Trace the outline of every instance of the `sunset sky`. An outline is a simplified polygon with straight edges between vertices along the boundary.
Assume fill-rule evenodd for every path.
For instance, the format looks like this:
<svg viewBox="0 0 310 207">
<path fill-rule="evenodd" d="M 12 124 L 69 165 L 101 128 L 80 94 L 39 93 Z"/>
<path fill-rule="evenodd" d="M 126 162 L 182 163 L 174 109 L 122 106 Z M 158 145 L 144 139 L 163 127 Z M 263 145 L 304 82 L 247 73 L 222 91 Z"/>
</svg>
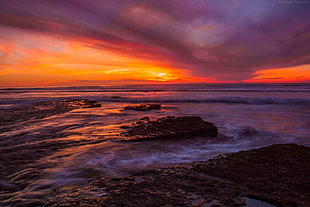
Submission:
<svg viewBox="0 0 310 207">
<path fill-rule="evenodd" d="M 208 83 L 235 82 L 310 82 L 310 0 L 160 0 L 19 0 L 0 0 L 0 86 L 72 85 L 90 85 L 132 83 L 187 83 L 204 82 Z"/>
</svg>

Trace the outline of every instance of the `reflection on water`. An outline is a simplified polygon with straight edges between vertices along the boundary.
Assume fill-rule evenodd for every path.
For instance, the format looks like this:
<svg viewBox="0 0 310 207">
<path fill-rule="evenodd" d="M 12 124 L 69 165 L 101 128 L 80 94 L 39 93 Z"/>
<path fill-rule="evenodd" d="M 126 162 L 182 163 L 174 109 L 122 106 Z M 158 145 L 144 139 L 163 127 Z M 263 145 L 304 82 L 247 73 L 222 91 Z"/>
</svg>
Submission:
<svg viewBox="0 0 310 207">
<path fill-rule="evenodd" d="M 1 161 L 0 170 L 0 186 L 4 191 L 0 195 L 0 205 L 32 206 L 41 205 L 42 201 L 55 192 L 78 185 L 82 185 L 90 180 L 100 177 L 116 177 L 128 175 L 147 169 L 151 169 L 173 165 L 179 163 L 200 160 L 206 160 L 218 154 L 238 151 L 281 142 L 298 142 L 302 144 L 309 144 L 309 111 L 306 106 L 232 104 L 218 103 L 195 103 L 191 102 L 163 103 L 163 109 L 145 112 L 129 111 L 124 111 L 123 108 L 128 102 L 102 102 L 103 107 L 97 108 L 78 109 L 65 113 L 38 119 L 32 119 L 7 125 L 1 127 L 0 150 Z M 128 124 L 146 116 L 154 119 L 170 115 L 179 116 L 197 115 L 208 121 L 213 122 L 219 129 L 220 135 L 217 139 L 210 141 L 202 138 L 173 141 L 154 141 L 137 143 L 131 142 L 119 142 L 122 138 L 118 135 L 125 130 L 119 126 Z M 154 98 L 160 93 L 158 100 L 174 96 L 167 92 L 154 92 L 147 97 Z M 125 96 L 129 94 L 111 93 L 104 96 Z M 196 92 L 191 98 L 197 98 L 200 92 Z M 135 97 L 140 97 L 143 92 L 137 92 Z M 175 98 L 180 95 L 174 93 Z M 42 96 L 42 94 L 31 94 L 34 95 Z"/>
</svg>

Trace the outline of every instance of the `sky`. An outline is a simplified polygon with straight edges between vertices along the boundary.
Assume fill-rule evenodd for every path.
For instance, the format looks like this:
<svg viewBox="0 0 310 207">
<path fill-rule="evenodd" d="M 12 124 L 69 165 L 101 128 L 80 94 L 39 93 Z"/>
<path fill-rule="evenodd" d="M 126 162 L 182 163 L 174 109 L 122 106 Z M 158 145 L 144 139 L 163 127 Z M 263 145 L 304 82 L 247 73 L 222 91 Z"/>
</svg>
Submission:
<svg viewBox="0 0 310 207">
<path fill-rule="evenodd" d="M 310 82 L 310 0 L 139 0 L 0 0 L 0 86 L 70 85 L 98 85 L 105 84 L 152 83 L 253 83 L 278 82 Z"/>
</svg>

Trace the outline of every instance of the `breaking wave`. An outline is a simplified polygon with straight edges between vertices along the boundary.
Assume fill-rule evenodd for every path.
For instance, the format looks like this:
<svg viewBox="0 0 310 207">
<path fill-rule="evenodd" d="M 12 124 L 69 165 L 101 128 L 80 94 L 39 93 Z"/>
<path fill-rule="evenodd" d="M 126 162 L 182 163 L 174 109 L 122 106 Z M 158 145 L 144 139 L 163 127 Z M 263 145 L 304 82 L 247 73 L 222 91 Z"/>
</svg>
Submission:
<svg viewBox="0 0 310 207">
<path fill-rule="evenodd" d="M 204 98 L 195 98 L 191 99 L 186 97 L 178 99 L 163 98 L 157 97 L 156 99 L 150 98 L 137 98 L 137 99 L 125 97 L 108 97 L 110 98 L 99 99 L 96 101 L 111 102 L 147 102 L 170 103 L 217 103 L 240 104 L 247 104 L 260 105 L 268 104 L 291 105 L 309 105 L 310 107 L 310 99 L 308 98 L 273 98 L 259 97 L 255 98 L 245 97 L 226 97 Z"/>
</svg>

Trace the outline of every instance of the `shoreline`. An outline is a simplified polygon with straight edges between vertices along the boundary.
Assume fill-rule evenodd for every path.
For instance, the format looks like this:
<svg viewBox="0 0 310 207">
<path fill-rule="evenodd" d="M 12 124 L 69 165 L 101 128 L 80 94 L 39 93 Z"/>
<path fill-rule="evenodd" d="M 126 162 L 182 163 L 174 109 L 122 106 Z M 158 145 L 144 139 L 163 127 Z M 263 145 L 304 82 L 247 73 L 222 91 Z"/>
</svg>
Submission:
<svg viewBox="0 0 310 207">
<path fill-rule="evenodd" d="M 294 206 L 305 207 L 310 205 L 310 191 L 308 187 L 310 186 L 310 166 L 307 164 L 310 158 L 310 148 L 294 144 L 276 144 L 267 147 L 227 154 L 220 155 L 207 161 L 200 161 L 192 162 L 155 170 L 148 170 L 126 177 L 108 179 L 103 178 L 92 181 L 86 186 L 71 191 L 65 190 L 59 192 L 42 206 L 142 206 L 235 206 L 242 206 L 246 205 L 246 198 L 268 203 L 277 206 Z"/>
<path fill-rule="evenodd" d="M 101 105 L 95 101 L 91 101 L 87 99 L 60 99 L 62 100 L 49 101 L 45 101 L 34 103 L 28 106 L 10 109 L 0 109 L 0 126 L 5 126 L 8 124 L 13 123 L 19 121 L 23 121 L 31 119 L 37 119 L 51 116 L 68 112 L 74 109 L 83 108 L 88 108 L 101 107 Z"/>
<path fill-rule="evenodd" d="M 104 176 L 104 171 L 96 170 L 96 164 L 84 169 L 82 161 L 72 172 L 82 173 L 81 178 L 87 177 L 88 181 L 81 184 L 71 184 L 58 186 L 57 181 L 45 173 L 58 167 L 58 162 L 48 162 L 42 161 L 47 157 L 62 150 L 73 149 L 81 146 L 101 144 L 107 140 L 102 134 L 102 119 L 105 115 L 90 116 L 84 123 L 92 130 L 101 130 L 97 132 L 93 136 L 84 134 L 83 130 L 73 131 L 83 125 L 79 122 L 70 124 L 71 118 L 65 119 L 57 118 L 55 123 L 49 130 L 34 134 L 29 131 L 22 132 L 22 128 L 40 124 L 40 120 L 46 117 L 65 113 L 75 109 L 99 107 L 99 103 L 83 99 L 65 99 L 54 101 L 38 102 L 23 108 L 7 110 L 8 116 L 1 116 L 7 120 L 1 123 L 0 119 L 1 132 L 8 135 L 0 139 L 6 144 L 2 146 L 1 161 L 3 160 L 0 186 L 2 205 L 12 206 L 142 206 L 244 206 L 249 199 L 265 202 L 278 206 L 309 206 L 310 202 L 302 198 L 310 197 L 310 192 L 300 192 L 299 188 L 306 189 L 306 183 L 301 179 L 308 180 L 310 176 L 305 172 L 310 171 L 306 165 L 309 160 L 309 147 L 301 146 L 294 144 L 279 144 L 252 150 L 220 155 L 207 161 L 192 161 L 169 167 L 158 166 L 158 170 L 134 170 L 135 174 L 130 173 L 115 177 Z M 150 113 L 129 111 L 118 108 L 117 114 L 132 114 L 135 119 L 120 126 L 121 131 L 127 130 L 128 140 L 137 136 L 133 141 L 147 141 L 129 149 L 139 152 L 147 152 L 149 141 L 171 139 L 171 145 L 175 145 L 174 141 L 180 141 L 174 137 L 182 137 L 189 140 L 204 135 L 208 136 L 198 127 L 201 123 L 203 128 L 207 124 L 197 117 L 187 117 L 190 121 L 171 116 L 163 117 L 164 113 L 157 118 L 156 110 Z M 248 137 L 263 139 L 270 139 L 271 134 L 259 133 L 253 128 L 246 128 L 238 132 L 241 138 Z M 116 166 L 123 156 L 130 155 L 136 161 L 137 155 L 127 154 L 125 149 L 111 159 Z M 85 150 L 85 161 L 96 159 L 96 153 L 105 152 L 98 150 L 89 156 Z M 213 136 L 222 143 L 228 142 L 230 137 Z M 136 165 L 130 165 L 130 158 L 122 161 L 127 162 L 128 171 Z M 183 123 L 195 123 L 197 130 L 191 131 L 193 127 Z M 269 160 L 275 156 L 282 155 L 285 162 L 281 159 Z M 84 118 L 84 114 L 74 114 L 75 118 Z M 45 178 L 49 179 L 50 184 L 42 184 Z M 59 125 L 65 120 L 69 120 L 69 124 Z M 13 135 L 15 130 L 21 130 L 20 134 Z M 195 160 L 205 160 L 209 158 L 203 157 Z M 260 156 L 255 155 L 251 152 L 259 152 Z M 151 114 L 151 120 L 144 114 Z M 156 145 L 161 150 L 161 143 Z M 147 150 L 139 150 L 144 146 Z M 110 165 L 106 162 L 104 168 Z M 271 135 L 274 140 L 278 137 Z M 19 121 L 23 125 L 16 125 Z M 139 162 L 145 161 L 141 157 Z M 299 187 L 296 183 L 303 183 Z M 208 123 L 211 128 L 213 123 Z M 111 113 L 111 117 L 116 114 Z M 124 145 L 129 145 L 128 141 Z M 95 119 L 96 123 L 92 124 Z"/>
</svg>

